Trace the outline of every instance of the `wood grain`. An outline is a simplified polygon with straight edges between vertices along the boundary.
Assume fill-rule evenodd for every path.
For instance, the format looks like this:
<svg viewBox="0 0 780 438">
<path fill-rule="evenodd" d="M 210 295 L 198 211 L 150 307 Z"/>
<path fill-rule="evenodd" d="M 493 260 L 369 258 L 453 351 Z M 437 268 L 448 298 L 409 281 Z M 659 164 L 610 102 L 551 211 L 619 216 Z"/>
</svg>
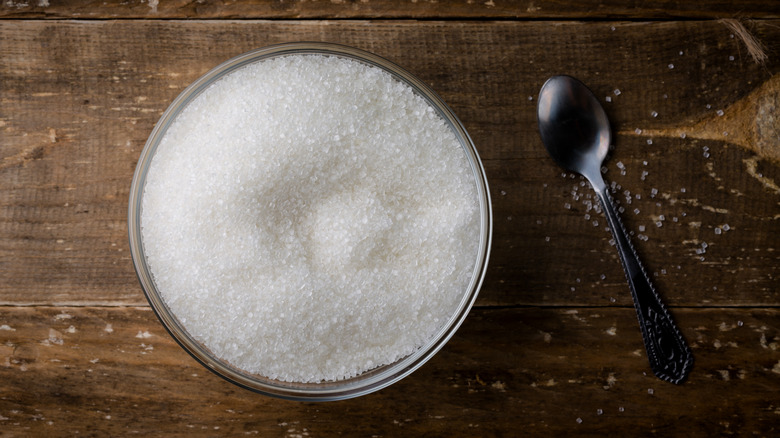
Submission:
<svg viewBox="0 0 780 438">
<path fill-rule="evenodd" d="M 125 218 L 129 183 L 141 148 L 162 111 L 185 86 L 218 63 L 253 48 L 291 40 L 322 40 L 352 45 L 380 54 L 404 66 L 435 88 L 463 120 L 483 158 L 491 186 L 495 218 L 494 244 L 489 271 L 478 305 L 630 305 L 623 275 L 601 215 L 589 209 L 590 191 L 579 178 L 561 172 L 547 156 L 536 133 L 535 96 L 544 79 L 555 73 L 575 73 L 603 98 L 617 135 L 606 178 L 617 183 L 616 198 L 623 201 L 625 225 L 640 238 L 634 242 L 670 305 L 753 306 L 777 304 L 780 163 L 776 160 L 780 144 L 773 109 L 779 100 L 776 59 L 762 66 L 754 64 L 724 26 L 715 22 L 624 23 L 516 22 L 430 22 L 422 26 L 414 22 L 212 22 L 104 21 L 84 22 L 0 21 L 0 142 L 0 304 L 145 305 L 128 255 Z M 775 21 L 758 21 L 751 30 L 776 51 L 780 28 Z M 723 127 L 758 124 L 765 127 L 759 137 L 718 132 Z"/>
<path fill-rule="evenodd" d="M 67 2 L 32 0 L 8 0 L 0 4 L 0 18 L 93 19 L 141 18 L 152 19 L 204 18 L 217 19 L 297 19 L 348 18 L 352 19 L 423 18 L 549 18 L 562 19 L 615 18 L 667 19 L 674 18 L 779 18 L 780 8 L 772 2 L 753 0 L 734 2 L 723 0 L 710 1 L 694 0 L 681 1 L 663 0 L 651 2 L 628 2 L 617 0 L 591 0 L 561 1 L 545 0 L 485 1 L 441 0 L 434 1 L 352 0 L 313 1 L 299 0 L 253 0 L 233 2 L 210 0 L 168 0 L 156 1 L 135 0 L 131 1 L 113 0 L 71 0 Z"/>
<path fill-rule="evenodd" d="M 689 380 L 679 387 L 656 379 L 649 371 L 632 309 L 486 309 L 474 311 L 444 349 L 414 374 L 384 390 L 356 400 L 316 404 L 281 401 L 246 391 L 227 383 L 196 363 L 169 337 L 148 308 L 5 308 L 0 308 L 0 422 L 3 435 L 86 435 L 175 434 L 318 436 L 324 435 L 379 436 L 510 436 L 549 433 L 557 435 L 586 434 L 602 435 L 618 429 L 632 436 L 683 434 L 687 436 L 742 435 L 773 436 L 779 431 L 777 381 L 780 370 L 780 313 L 776 310 L 687 309 L 678 311 L 678 322 L 692 346 L 697 361 Z"/>
</svg>

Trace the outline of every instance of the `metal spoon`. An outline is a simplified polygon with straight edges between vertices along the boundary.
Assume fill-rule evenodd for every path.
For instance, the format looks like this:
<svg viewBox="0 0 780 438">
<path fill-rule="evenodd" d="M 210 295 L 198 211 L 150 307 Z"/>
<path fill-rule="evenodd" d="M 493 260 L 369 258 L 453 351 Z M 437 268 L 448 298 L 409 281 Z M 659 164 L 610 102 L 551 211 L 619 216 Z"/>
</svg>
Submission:
<svg viewBox="0 0 780 438">
<path fill-rule="evenodd" d="M 593 94 L 584 84 L 568 76 L 553 76 L 542 86 L 538 100 L 537 112 L 540 134 L 547 151 L 558 164 L 568 170 L 579 173 L 589 180 L 600 201 L 614 237 L 632 294 L 651 369 L 659 378 L 677 384 L 681 383 L 689 373 L 693 360 L 690 350 L 650 281 L 628 237 L 625 229 L 615 209 L 601 173 L 601 166 L 607 155 L 611 140 L 609 121 L 603 108 Z"/>
</svg>

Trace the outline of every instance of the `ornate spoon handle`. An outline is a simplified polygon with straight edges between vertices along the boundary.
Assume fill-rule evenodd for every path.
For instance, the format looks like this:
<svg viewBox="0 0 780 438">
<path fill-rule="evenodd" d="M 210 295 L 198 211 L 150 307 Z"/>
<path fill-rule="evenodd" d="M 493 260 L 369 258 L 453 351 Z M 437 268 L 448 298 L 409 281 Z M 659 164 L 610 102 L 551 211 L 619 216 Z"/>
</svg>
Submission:
<svg viewBox="0 0 780 438">
<path fill-rule="evenodd" d="M 633 298 L 649 361 L 652 371 L 660 378 L 675 384 L 681 383 L 687 376 L 692 366 L 693 360 L 692 353 L 654 288 L 641 263 L 609 196 L 607 189 L 602 183 L 599 188 L 594 183 L 594 188 L 600 200 L 618 249 Z"/>
</svg>

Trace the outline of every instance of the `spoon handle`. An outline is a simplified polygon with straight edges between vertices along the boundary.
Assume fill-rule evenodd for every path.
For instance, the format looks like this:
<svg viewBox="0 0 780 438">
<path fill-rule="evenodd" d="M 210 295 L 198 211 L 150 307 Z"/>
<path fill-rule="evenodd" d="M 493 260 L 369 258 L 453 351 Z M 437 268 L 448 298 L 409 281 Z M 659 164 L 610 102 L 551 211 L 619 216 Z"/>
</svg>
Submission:
<svg viewBox="0 0 780 438">
<path fill-rule="evenodd" d="M 615 209 L 607 188 L 603 187 L 596 190 L 615 240 L 632 294 L 651 369 L 660 378 L 675 384 L 681 383 L 687 376 L 692 366 L 693 358 L 689 348 L 653 286 L 628 237 L 624 226 Z"/>
</svg>

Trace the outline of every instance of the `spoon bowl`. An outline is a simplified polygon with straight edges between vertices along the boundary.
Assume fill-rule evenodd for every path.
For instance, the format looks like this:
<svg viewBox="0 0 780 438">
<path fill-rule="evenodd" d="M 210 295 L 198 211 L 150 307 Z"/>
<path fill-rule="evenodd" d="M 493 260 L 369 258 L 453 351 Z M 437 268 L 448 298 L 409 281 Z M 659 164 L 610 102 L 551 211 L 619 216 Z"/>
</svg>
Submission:
<svg viewBox="0 0 780 438">
<path fill-rule="evenodd" d="M 553 76 L 543 86 L 539 95 L 537 111 L 540 135 L 549 154 L 561 167 L 581 174 L 589 180 L 599 199 L 608 222 L 630 287 L 651 368 L 659 378 L 677 384 L 681 383 L 687 377 L 693 362 L 691 351 L 661 300 L 641 263 L 615 208 L 611 197 L 601 175 L 601 166 L 607 155 L 611 141 L 611 131 L 606 113 L 592 92 L 581 82 L 568 76 Z"/>
<path fill-rule="evenodd" d="M 604 110 L 591 91 L 580 82 L 570 76 L 554 76 L 545 83 L 540 92 L 538 103 L 538 114 L 540 134 L 549 154 L 561 167 L 584 175 L 593 183 L 589 175 L 599 173 L 601 165 L 606 157 L 611 143 L 611 132 L 608 118 Z"/>
</svg>

